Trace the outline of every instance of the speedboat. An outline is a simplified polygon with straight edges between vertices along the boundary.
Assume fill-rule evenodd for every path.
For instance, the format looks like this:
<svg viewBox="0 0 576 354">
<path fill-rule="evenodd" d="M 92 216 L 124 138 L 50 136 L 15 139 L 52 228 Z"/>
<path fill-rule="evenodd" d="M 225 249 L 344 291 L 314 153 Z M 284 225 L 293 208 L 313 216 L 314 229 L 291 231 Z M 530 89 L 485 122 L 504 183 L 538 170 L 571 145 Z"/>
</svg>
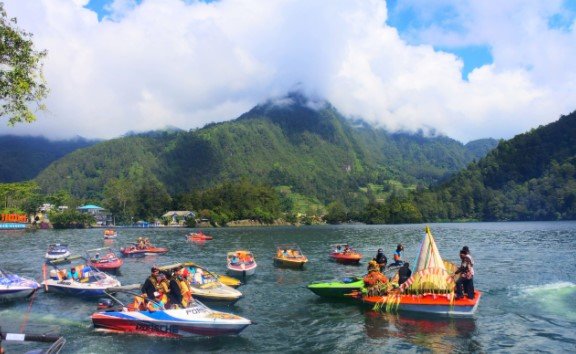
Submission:
<svg viewBox="0 0 576 354">
<path fill-rule="evenodd" d="M 68 257 L 71 254 L 68 248 L 68 244 L 55 243 L 57 244 L 50 244 L 45 255 L 45 259 L 47 260 L 51 260 Z"/>
<path fill-rule="evenodd" d="M 257 267 L 257 264 L 253 255 L 250 251 L 244 250 L 236 250 L 238 251 L 228 252 L 227 255 L 227 272 L 231 275 L 235 277 L 244 277 L 249 276 L 254 274 Z"/>
<path fill-rule="evenodd" d="M 241 292 L 227 285 L 220 281 L 219 276 L 192 262 L 183 262 L 159 267 L 160 270 L 169 271 L 182 267 L 184 275 L 188 282 L 193 298 L 215 305 L 231 305 L 238 301 L 243 296 Z"/>
<path fill-rule="evenodd" d="M 214 237 L 205 234 L 201 231 L 197 232 L 194 232 L 190 233 L 187 235 L 187 239 L 191 241 L 201 241 L 212 240 L 213 238 Z"/>
<path fill-rule="evenodd" d="M 121 258 L 118 257 L 113 249 L 109 247 L 101 247 L 103 248 L 92 249 L 86 251 L 87 255 L 88 265 L 92 267 L 96 268 L 102 271 L 117 272 L 124 262 Z"/>
<path fill-rule="evenodd" d="M 154 311 L 146 310 L 132 306 L 121 301 L 119 293 L 131 295 L 141 303 L 143 299 L 139 293 L 129 291 L 134 290 L 139 291 L 139 285 L 109 289 L 105 293 L 121 307 L 94 313 L 91 317 L 94 327 L 101 331 L 119 333 L 131 333 L 172 338 L 177 338 L 193 336 L 209 336 L 232 335 L 238 334 L 253 323 L 248 319 L 229 313 L 212 310 L 197 300 L 191 301 L 187 308 L 167 309 L 163 305 L 156 303 L 158 309 Z"/>
<path fill-rule="evenodd" d="M 35 280 L 25 277 L 20 276 L 12 273 L 6 270 L 0 268 L 0 301 L 6 301 L 21 298 L 25 298 L 31 296 L 40 286 Z"/>
<path fill-rule="evenodd" d="M 339 244 L 331 245 L 332 249 L 329 255 L 332 260 L 339 263 L 346 264 L 358 264 L 362 258 L 362 254 L 358 252 L 352 248 L 346 243 L 341 243 L 343 244 Z"/>
<path fill-rule="evenodd" d="M 47 262 L 43 267 L 43 272 L 44 280 L 42 283 L 46 292 L 52 292 L 81 297 L 95 297 L 104 295 L 104 290 L 111 287 L 120 286 L 120 282 L 114 277 L 88 265 L 89 261 L 85 258 L 81 256 L 72 256 L 64 259 L 58 259 Z M 47 267 L 52 267 L 48 274 Z"/>
<path fill-rule="evenodd" d="M 302 269 L 308 261 L 307 257 L 303 255 L 301 250 L 298 245 L 294 244 L 287 244 L 285 245 L 278 245 L 277 248 L 276 254 L 274 258 L 274 264 L 281 267 L 298 268 Z"/>
<path fill-rule="evenodd" d="M 113 239 L 117 237 L 117 233 L 116 230 L 112 229 L 105 229 L 104 232 L 104 239 Z"/>
<path fill-rule="evenodd" d="M 137 243 L 130 243 L 126 246 L 121 248 L 120 251 L 124 257 L 142 257 L 147 255 L 151 255 L 164 254 L 168 252 L 168 248 L 162 247 L 158 247 L 151 245 L 146 245 L 142 246 Z"/>
<path fill-rule="evenodd" d="M 351 276 L 353 277 L 346 277 L 341 280 L 337 280 L 325 282 L 317 282 L 311 283 L 306 287 L 317 295 L 321 297 L 340 298 L 347 298 L 347 296 L 355 291 L 361 291 L 364 287 L 364 283 L 362 277 Z"/>
</svg>

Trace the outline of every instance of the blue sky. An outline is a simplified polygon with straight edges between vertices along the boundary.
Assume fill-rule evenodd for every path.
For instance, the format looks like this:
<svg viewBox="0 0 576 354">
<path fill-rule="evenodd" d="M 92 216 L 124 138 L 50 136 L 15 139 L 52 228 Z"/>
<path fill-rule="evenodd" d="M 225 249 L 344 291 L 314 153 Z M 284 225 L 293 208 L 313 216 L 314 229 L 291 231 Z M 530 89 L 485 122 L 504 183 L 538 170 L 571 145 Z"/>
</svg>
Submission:
<svg viewBox="0 0 576 354">
<path fill-rule="evenodd" d="M 482 137 L 509 138 L 576 110 L 576 45 L 576 0 L 301 0 L 226 0 L 210 1 L 188 0 L 4 0 L 8 15 L 17 17 L 19 26 L 32 33 L 37 48 L 49 50 L 44 69 L 51 92 L 47 102 L 49 111 L 40 115 L 36 123 L 11 129 L 0 127 L 0 134 L 35 134 L 58 138 L 80 135 L 91 138 L 113 138 L 130 131 L 143 131 L 170 126 L 194 130 L 208 123 L 234 119 L 257 104 L 270 99 L 281 99 L 287 92 L 298 89 L 313 97 L 328 100 L 342 113 L 393 131 L 436 131 L 464 142 Z"/>
</svg>

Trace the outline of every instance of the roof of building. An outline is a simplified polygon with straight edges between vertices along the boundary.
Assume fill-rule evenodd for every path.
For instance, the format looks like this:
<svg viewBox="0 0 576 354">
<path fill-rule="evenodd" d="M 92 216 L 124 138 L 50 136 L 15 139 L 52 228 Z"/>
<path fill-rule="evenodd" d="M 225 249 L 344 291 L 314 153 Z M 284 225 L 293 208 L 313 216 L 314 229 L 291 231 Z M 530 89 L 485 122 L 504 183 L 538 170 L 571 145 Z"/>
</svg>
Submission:
<svg viewBox="0 0 576 354">
<path fill-rule="evenodd" d="M 77 208 L 77 209 L 83 210 L 96 209 L 100 210 L 104 210 L 105 209 L 99 206 L 93 205 L 85 205 Z"/>
</svg>

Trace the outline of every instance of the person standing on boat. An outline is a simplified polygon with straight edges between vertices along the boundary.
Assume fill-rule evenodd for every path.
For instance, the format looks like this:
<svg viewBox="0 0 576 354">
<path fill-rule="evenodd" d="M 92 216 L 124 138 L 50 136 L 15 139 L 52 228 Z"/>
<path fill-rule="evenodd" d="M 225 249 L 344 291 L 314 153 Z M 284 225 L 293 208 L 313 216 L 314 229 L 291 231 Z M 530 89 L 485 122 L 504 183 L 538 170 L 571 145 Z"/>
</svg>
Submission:
<svg viewBox="0 0 576 354">
<path fill-rule="evenodd" d="M 380 267 L 377 262 L 373 260 L 369 262 L 368 273 L 363 279 L 364 284 L 367 289 L 369 295 L 381 295 L 387 291 L 388 278 L 384 274 L 380 272 Z"/>
<path fill-rule="evenodd" d="M 409 267 L 409 263 L 407 262 L 406 261 L 398 271 L 399 278 L 398 279 L 398 285 L 400 285 L 404 283 L 405 281 L 409 279 L 412 274 L 412 273 Z"/>
<path fill-rule="evenodd" d="M 401 266 L 404 262 L 402 260 L 402 253 L 404 249 L 403 245 L 402 244 L 398 244 L 396 250 L 393 255 L 394 262 L 389 265 L 389 267 L 397 266 Z"/>
<path fill-rule="evenodd" d="M 466 293 L 469 299 L 474 299 L 474 289 L 473 280 L 474 274 L 473 263 L 472 259 L 468 254 L 466 250 L 462 249 L 459 254 L 462 262 L 460 267 L 456 270 L 455 274 L 460 274 L 459 278 L 456 282 L 456 290 L 455 288 L 456 295 L 455 299 L 459 299 L 463 297 L 463 293 Z"/>
<path fill-rule="evenodd" d="M 387 258 L 384 253 L 383 249 L 379 248 L 381 249 L 378 249 L 376 257 L 373 260 L 377 262 L 379 265 L 381 273 L 385 268 L 387 264 Z"/>
</svg>

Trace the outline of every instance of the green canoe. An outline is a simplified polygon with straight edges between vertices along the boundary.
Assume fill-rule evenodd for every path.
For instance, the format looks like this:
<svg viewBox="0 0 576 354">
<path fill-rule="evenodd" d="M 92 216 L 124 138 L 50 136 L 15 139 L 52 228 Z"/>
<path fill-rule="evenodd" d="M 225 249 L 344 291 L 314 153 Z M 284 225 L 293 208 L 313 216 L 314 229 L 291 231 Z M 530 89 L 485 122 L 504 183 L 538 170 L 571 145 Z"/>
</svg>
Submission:
<svg viewBox="0 0 576 354">
<path fill-rule="evenodd" d="M 308 285 L 307 288 L 309 289 L 317 295 L 322 297 L 341 298 L 346 298 L 346 294 L 348 294 L 356 290 L 360 290 L 364 288 L 363 278 L 359 277 L 349 277 L 343 279 L 339 281 L 323 282 L 315 282 Z"/>
</svg>

